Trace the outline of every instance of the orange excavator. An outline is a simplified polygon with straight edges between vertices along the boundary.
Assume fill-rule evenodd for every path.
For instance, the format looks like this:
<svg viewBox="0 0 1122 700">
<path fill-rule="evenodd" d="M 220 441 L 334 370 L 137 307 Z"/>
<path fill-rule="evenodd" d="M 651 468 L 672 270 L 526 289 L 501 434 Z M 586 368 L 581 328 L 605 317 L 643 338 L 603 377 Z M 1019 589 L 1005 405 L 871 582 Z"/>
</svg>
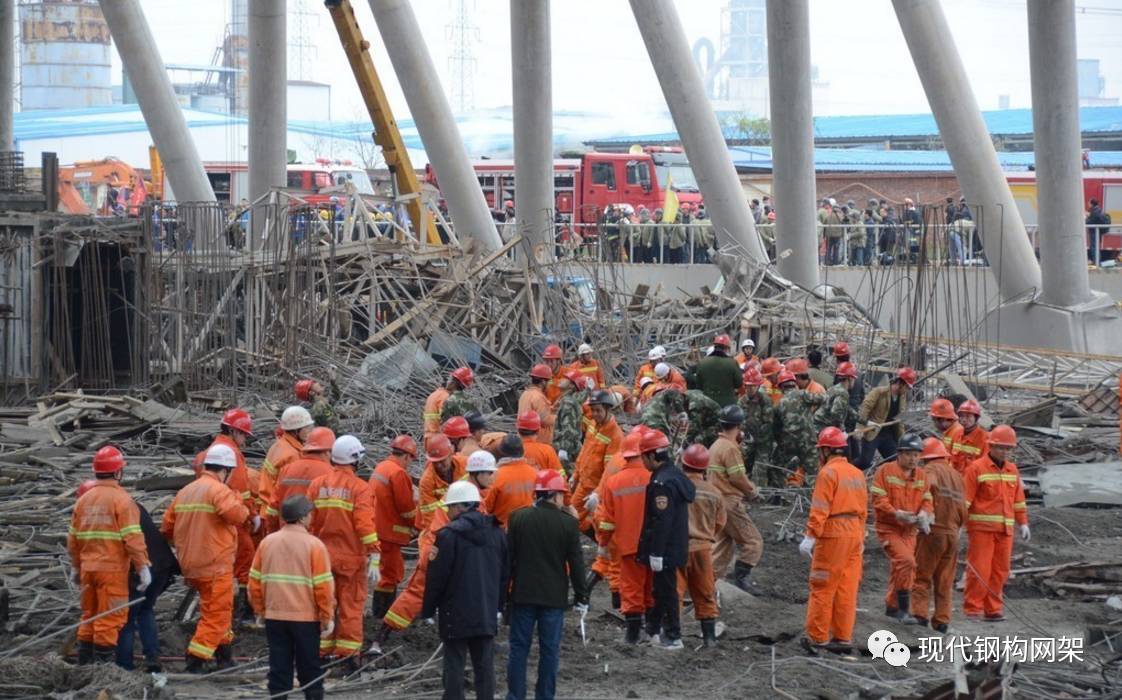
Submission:
<svg viewBox="0 0 1122 700">
<path fill-rule="evenodd" d="M 101 160 L 79 162 L 59 168 L 59 210 L 73 214 L 91 214 L 99 216 L 130 215 L 134 216 L 150 194 L 154 194 L 152 184 L 144 178 L 143 173 L 119 159 L 110 157 Z"/>
</svg>

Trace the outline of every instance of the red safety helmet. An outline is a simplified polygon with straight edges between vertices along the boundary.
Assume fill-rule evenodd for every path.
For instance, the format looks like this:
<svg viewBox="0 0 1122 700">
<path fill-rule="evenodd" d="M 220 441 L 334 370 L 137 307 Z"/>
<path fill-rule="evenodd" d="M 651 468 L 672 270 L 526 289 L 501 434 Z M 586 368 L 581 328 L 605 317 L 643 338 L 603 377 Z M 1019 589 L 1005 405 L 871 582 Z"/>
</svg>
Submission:
<svg viewBox="0 0 1122 700">
<path fill-rule="evenodd" d="M 816 446 L 820 448 L 828 448 L 843 449 L 847 447 L 847 435 L 840 429 L 834 426 L 830 426 L 823 429 L 819 434 L 817 441 Z"/>
<path fill-rule="evenodd" d="M 470 427 L 466 419 L 462 416 L 454 416 L 445 421 L 441 428 L 441 433 L 449 439 L 457 439 L 469 437 L 471 433 Z"/>
<path fill-rule="evenodd" d="M 111 446 L 106 446 L 98 450 L 93 457 L 92 467 L 95 474 L 111 474 L 121 470 L 126 466 L 126 462 L 122 453 L 118 448 Z"/>
<path fill-rule="evenodd" d="M 944 398 L 937 398 L 931 404 L 929 412 L 929 417 L 952 420 L 956 420 L 957 418 L 953 405 L 950 401 Z"/>
<path fill-rule="evenodd" d="M 847 361 L 839 364 L 835 371 L 835 377 L 852 378 L 857 378 L 857 371 L 855 365 L 851 362 Z"/>
<path fill-rule="evenodd" d="M 505 200 L 503 204 L 504 208 L 513 208 L 514 204 L 513 200 Z"/>
<path fill-rule="evenodd" d="M 910 367 L 905 366 L 897 370 L 895 378 L 904 382 L 908 387 L 912 387 L 915 383 L 917 379 L 917 373 Z"/>
<path fill-rule="evenodd" d="M 1017 437 L 1014 429 L 1007 425 L 999 425 L 994 427 L 989 434 L 988 441 L 990 445 L 1002 446 L 1011 448 L 1016 447 L 1017 441 Z"/>
<path fill-rule="evenodd" d="M 542 358 L 548 360 L 559 360 L 563 359 L 563 355 L 561 347 L 556 344 L 549 344 L 544 350 L 542 354 Z"/>
<path fill-rule="evenodd" d="M 977 417 L 981 417 L 981 408 L 978 402 L 973 399 L 966 399 L 958 408 L 957 414 L 971 414 Z"/>
<path fill-rule="evenodd" d="M 311 396 L 311 390 L 315 383 L 315 381 L 311 379 L 300 379 L 295 383 L 294 390 L 297 399 L 301 401 L 308 401 Z"/>
<path fill-rule="evenodd" d="M 929 437 L 924 440 L 923 445 L 923 450 L 920 457 L 924 460 L 928 460 L 942 458 L 946 458 L 949 456 L 945 446 L 941 439 L 933 437 Z"/>
<path fill-rule="evenodd" d="M 531 369 L 529 374 L 533 378 L 548 380 L 553 379 L 553 372 L 546 364 L 536 364 Z"/>
<path fill-rule="evenodd" d="M 833 348 L 833 353 L 835 357 L 839 357 L 848 356 L 851 354 L 848 344 L 845 342 L 837 342 Z"/>
<path fill-rule="evenodd" d="M 795 375 L 808 373 L 809 367 L 807 360 L 803 358 L 791 358 L 786 364 L 786 369 Z"/>
<path fill-rule="evenodd" d="M 795 383 L 796 381 L 795 375 L 789 370 L 784 370 L 779 373 L 779 376 L 777 382 L 778 385 L 781 386 L 786 383 Z"/>
<path fill-rule="evenodd" d="M 245 411 L 239 408 L 234 408 L 226 411 L 221 420 L 222 425 L 238 430 L 248 435 L 252 435 L 252 420 L 249 414 Z"/>
<path fill-rule="evenodd" d="M 460 367 L 452 371 L 450 376 L 461 384 L 465 388 L 470 387 L 474 381 L 474 375 L 470 367 Z"/>
<path fill-rule="evenodd" d="M 583 380 L 585 376 L 578 370 L 574 369 L 570 369 L 565 372 L 563 376 L 577 387 L 580 388 L 584 388 Z"/>
<path fill-rule="evenodd" d="M 445 435 L 441 434 L 433 437 L 429 442 L 426 452 L 426 457 L 428 462 L 437 462 L 442 461 L 452 456 L 453 452 L 453 448 L 449 439 Z"/>
<path fill-rule="evenodd" d="M 750 366 L 743 376 L 743 383 L 748 386 L 761 386 L 765 380 L 759 369 L 754 366 Z"/>
<path fill-rule="evenodd" d="M 542 423 L 540 415 L 535 410 L 530 410 L 518 415 L 516 422 L 516 429 L 521 431 L 536 432 L 541 429 Z"/>
<path fill-rule="evenodd" d="M 769 357 L 764 360 L 761 367 L 762 374 L 766 377 L 781 371 L 783 367 L 779 360 L 773 357 Z"/>
<path fill-rule="evenodd" d="M 90 479 L 83 482 L 78 488 L 75 495 L 76 500 L 80 498 L 87 493 L 98 484 L 98 480 L 94 479 Z"/>
<path fill-rule="evenodd" d="M 691 469 L 701 471 L 705 470 L 709 467 L 710 457 L 709 452 L 705 446 L 699 443 L 695 443 L 687 447 L 683 454 L 682 459 L 683 465 Z"/>
<path fill-rule="evenodd" d="M 567 492 L 568 488 L 565 478 L 557 471 L 552 469 L 544 469 L 538 472 L 535 482 L 534 492 Z"/>
<path fill-rule="evenodd" d="M 726 334 L 719 334 L 714 338 L 713 345 L 716 346 L 722 346 L 726 348 L 731 348 L 731 341 L 730 337 Z"/>
<path fill-rule="evenodd" d="M 641 441 L 645 430 L 633 430 L 626 435 L 622 440 L 621 445 L 621 456 L 626 459 L 634 458 L 641 455 Z M 645 426 L 637 426 L 637 428 L 641 428 Z"/>
<path fill-rule="evenodd" d="M 644 454 L 667 448 L 670 446 L 669 440 L 663 432 L 655 429 L 651 429 L 641 436 L 640 443 L 640 451 Z"/>
<path fill-rule="evenodd" d="M 302 447 L 302 452 L 313 452 L 328 451 L 332 449 L 336 437 L 334 433 L 331 429 L 324 427 L 316 427 L 311 430 Z"/>
<path fill-rule="evenodd" d="M 397 436 L 392 439 L 389 446 L 391 450 L 401 452 L 407 454 L 414 459 L 417 455 L 417 446 L 415 440 L 409 435 L 403 434 Z"/>
</svg>

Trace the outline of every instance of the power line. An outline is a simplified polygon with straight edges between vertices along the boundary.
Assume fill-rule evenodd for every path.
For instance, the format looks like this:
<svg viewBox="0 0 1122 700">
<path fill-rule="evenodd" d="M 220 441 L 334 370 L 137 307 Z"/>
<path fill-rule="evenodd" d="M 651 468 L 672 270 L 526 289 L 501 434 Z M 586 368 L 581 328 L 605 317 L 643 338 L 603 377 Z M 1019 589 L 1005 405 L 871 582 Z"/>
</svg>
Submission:
<svg viewBox="0 0 1122 700">
<path fill-rule="evenodd" d="M 455 16 L 452 22 L 444 26 L 446 39 L 452 42 L 452 49 L 448 59 L 451 101 L 458 114 L 474 109 L 474 78 L 477 66 L 473 48 L 480 40 L 479 28 L 474 23 L 469 12 L 467 0 L 452 0 Z"/>
</svg>

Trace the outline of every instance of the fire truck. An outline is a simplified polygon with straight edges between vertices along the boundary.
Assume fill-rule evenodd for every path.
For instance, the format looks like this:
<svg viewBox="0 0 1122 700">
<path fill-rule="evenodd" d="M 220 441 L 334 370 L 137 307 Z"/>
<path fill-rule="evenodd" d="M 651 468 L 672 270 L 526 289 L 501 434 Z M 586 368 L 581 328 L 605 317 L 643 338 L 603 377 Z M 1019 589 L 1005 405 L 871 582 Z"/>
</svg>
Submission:
<svg viewBox="0 0 1122 700">
<path fill-rule="evenodd" d="M 1112 226 L 1101 238 L 1101 254 L 1104 259 L 1116 258 L 1122 250 L 1122 221 L 1122 171 L 1113 171 L 1085 170 L 1083 174 L 1083 203 L 1085 208 L 1089 208 L 1089 201 L 1096 198 L 1105 212 L 1111 215 Z M 1038 220 L 1036 173 L 1031 171 L 1006 173 L 1014 199 L 1030 234 L 1035 234 Z M 1086 243 L 1090 249 L 1090 239 Z"/>
<path fill-rule="evenodd" d="M 375 195 L 375 190 L 367 173 L 362 167 L 347 160 L 332 160 L 320 158 L 310 163 L 295 163 L 287 165 L 287 187 L 294 193 L 314 205 L 326 203 L 334 196 L 345 202 L 345 186 L 347 182 L 353 183 L 358 193 L 365 195 Z M 204 167 L 219 202 L 238 204 L 240 200 L 249 198 L 248 177 L 248 162 L 205 162 Z"/>
</svg>

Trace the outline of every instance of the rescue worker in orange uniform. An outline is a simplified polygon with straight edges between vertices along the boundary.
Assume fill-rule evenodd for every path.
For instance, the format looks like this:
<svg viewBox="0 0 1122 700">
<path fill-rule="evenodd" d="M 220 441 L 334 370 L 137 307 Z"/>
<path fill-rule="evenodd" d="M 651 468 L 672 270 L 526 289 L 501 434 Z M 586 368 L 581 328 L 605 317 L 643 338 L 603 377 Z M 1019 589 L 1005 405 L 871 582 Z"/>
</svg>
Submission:
<svg viewBox="0 0 1122 700">
<path fill-rule="evenodd" d="M 653 587 L 653 576 L 650 568 L 636 559 L 640 534 L 643 528 L 646 500 L 646 489 L 652 475 L 645 467 L 641 458 L 641 438 L 646 431 L 641 429 L 632 432 L 622 453 L 624 461 L 622 468 L 605 480 L 600 491 L 602 495 L 597 510 L 598 527 L 596 532 L 598 561 L 619 561 L 619 609 L 629 623 L 625 643 L 637 645 L 645 616 L 654 608 Z"/>
<path fill-rule="evenodd" d="M 846 460 L 848 445 L 846 434 L 832 425 L 820 431 L 817 443 L 821 465 L 814 486 L 806 532 L 799 548 L 801 553 L 811 558 L 806 624 L 807 641 L 817 646 L 833 643 L 851 644 L 856 615 L 858 593 L 862 572 L 866 518 L 868 510 L 868 498 L 864 474 Z"/>
<path fill-rule="evenodd" d="M 621 442 L 621 450 L 609 459 L 597 489 L 586 500 L 586 506 L 591 514 L 595 532 L 599 533 L 602 514 L 599 504 L 603 502 L 606 485 L 613 476 L 623 469 L 628 459 L 641 457 L 640 444 L 642 436 L 649 428 L 641 424 L 633 427 Z M 598 581 L 608 579 L 611 596 L 612 608 L 618 610 L 620 606 L 619 582 L 620 558 L 614 547 L 609 547 L 607 558 L 596 557 L 589 569 L 586 587 L 590 594 Z"/>
<path fill-rule="evenodd" d="M 579 345 L 577 353 L 577 360 L 570 365 L 570 368 L 579 372 L 582 377 L 594 379 L 595 383 L 595 388 L 598 389 L 605 387 L 605 382 L 602 370 L 598 362 L 592 357 L 593 353 L 593 348 L 588 343 Z"/>
<path fill-rule="evenodd" d="M 401 549 L 413 539 L 417 507 L 414 497 L 412 480 L 407 470 L 417 456 L 417 445 L 411 436 L 402 433 L 391 440 L 389 457 L 376 465 L 369 480 L 375 507 L 375 523 L 380 545 L 380 579 L 376 582 L 372 602 L 372 614 L 375 619 L 383 617 L 395 597 L 398 586 L 404 578 L 404 560 Z"/>
<path fill-rule="evenodd" d="M 78 498 L 72 514 L 67 542 L 75 585 L 80 586 L 81 624 L 78 630 L 78 664 L 83 665 L 95 662 L 111 663 L 115 661 L 119 633 L 128 620 L 130 562 L 138 573 L 139 581 L 137 590 L 142 592 L 152 583 L 152 574 L 145 540 L 141 529 L 139 509 L 133 499 L 119 484 L 126 463 L 123 455 L 116 447 L 108 446 L 96 451 L 92 465 L 96 485 Z M 99 614 L 98 620 L 88 621 Z"/>
<path fill-rule="evenodd" d="M 538 470 L 553 470 L 567 477 L 557 453 L 552 446 L 541 437 L 543 430 L 542 420 L 536 411 L 531 410 L 519 414 L 516 423 L 516 429 L 523 442 L 524 459 Z"/>
<path fill-rule="evenodd" d="M 550 369 L 551 377 L 545 388 L 545 394 L 550 403 L 554 404 L 561 395 L 562 391 L 559 385 L 567 370 L 563 362 L 563 353 L 561 347 L 556 344 L 549 344 L 542 352 L 542 362 Z"/>
<path fill-rule="evenodd" d="M 989 433 L 989 455 L 970 464 L 964 476 L 964 490 L 968 516 L 967 573 L 963 609 L 969 619 L 1004 620 L 1003 588 L 1009 576 L 1013 545 L 1014 528 L 1025 543 L 1031 538 L 1024 491 L 1017 466 L 1009 458 L 1016 445 L 1016 433 L 1009 425 L 998 425 Z"/>
<path fill-rule="evenodd" d="M 780 373 L 784 368 L 780 361 L 772 356 L 764 360 L 761 365 L 761 373 L 764 378 L 763 389 L 764 393 L 770 397 L 774 406 L 778 406 L 782 398 L 783 393 L 779 386 L 778 377 Z"/>
<path fill-rule="evenodd" d="M 648 361 L 640 367 L 636 374 L 634 381 L 634 390 L 636 394 L 640 393 L 643 387 L 642 382 L 643 378 L 650 378 L 653 382 L 656 378 L 655 369 L 658 364 L 663 363 L 667 355 L 665 347 L 659 345 L 652 348 L 647 355 Z"/>
<path fill-rule="evenodd" d="M 308 411 L 301 406 L 289 406 L 282 414 L 276 440 L 270 447 L 262 464 L 259 487 L 259 494 L 263 502 L 260 515 L 265 524 L 277 522 L 278 514 L 273 507 L 273 497 L 277 476 L 284 467 L 302 456 L 302 446 L 315 426 L 314 420 Z"/>
<path fill-rule="evenodd" d="M 551 402 L 546 395 L 545 386 L 553 379 L 553 372 L 543 363 L 530 368 L 530 385 L 524 390 L 519 399 L 517 412 L 520 416 L 532 411 L 538 415 L 541 424 L 539 440 L 546 444 L 552 444 L 553 434 L 553 427 L 556 421 L 556 416 Z"/>
<path fill-rule="evenodd" d="M 611 391 L 618 411 L 623 414 L 630 415 L 638 414 L 638 397 L 633 396 L 631 389 L 621 384 L 616 384 L 609 387 L 609 391 Z"/>
<path fill-rule="evenodd" d="M 724 528 L 727 517 L 723 494 L 707 481 L 706 474 L 710 463 L 708 450 L 703 445 L 694 443 L 684 450 L 682 461 L 684 472 L 693 483 L 696 491 L 694 499 L 689 505 L 689 552 L 686 566 L 678 570 L 678 582 L 679 598 L 688 589 L 694 605 L 695 617 L 700 623 L 704 647 L 711 647 L 717 645 L 716 624 L 719 613 L 716 596 L 713 548 Z"/>
<path fill-rule="evenodd" d="M 518 435 L 508 434 L 503 440 L 500 446 L 500 458 L 497 463 L 498 468 L 493 483 L 481 502 L 481 511 L 493 516 L 499 525 L 505 530 L 511 514 L 516 510 L 533 505 L 534 491 L 538 470 L 525 459 L 522 439 Z"/>
<path fill-rule="evenodd" d="M 429 521 L 450 484 L 463 478 L 466 472 L 465 465 L 453 460 L 453 448 L 447 437 L 438 433 L 430 442 L 426 450 L 426 465 L 419 483 L 419 499 L 415 529 L 422 531 L 427 527 Z"/>
<path fill-rule="evenodd" d="M 268 691 L 271 697 L 284 697 L 291 691 L 294 665 L 306 700 L 324 698 L 319 650 L 320 634 L 329 635 L 333 632 L 335 609 L 334 583 L 328 553 L 324 543 L 308 532 L 313 505 L 301 492 L 282 500 L 279 510 L 285 525 L 265 538 L 256 552 L 251 571 L 250 600 L 258 616 L 263 618 L 269 653 Z"/>
<path fill-rule="evenodd" d="M 687 389 L 687 383 L 685 378 L 680 372 L 664 362 L 661 362 L 656 365 L 655 372 L 656 387 L 652 393 L 656 393 L 669 387 L 684 393 Z"/>
<path fill-rule="evenodd" d="M 208 450 L 203 461 L 204 470 L 199 477 L 179 491 L 165 513 L 161 525 L 161 533 L 173 543 L 185 581 L 198 592 L 200 619 L 186 651 L 186 672 L 203 673 L 207 660 L 216 659 L 220 668 L 232 666 L 234 580 L 233 575 L 238 526 L 243 524 L 250 515 L 240 497 L 226 483 L 231 473 L 237 466 L 237 458 L 230 446 L 218 444 Z"/>
<path fill-rule="evenodd" d="M 309 531 L 325 543 L 329 554 L 335 585 L 337 620 L 331 635 L 321 638 L 320 653 L 345 658 L 343 669 L 348 675 L 358 669 L 357 659 L 363 643 L 363 616 L 368 587 L 378 581 L 380 560 L 378 535 L 374 519 L 374 501 L 370 486 L 355 474 L 366 453 L 360 441 L 353 435 L 343 435 L 336 440 L 332 450 L 332 472 L 313 481 L 306 494 L 315 506 Z"/>
<path fill-rule="evenodd" d="M 582 447 L 574 466 L 575 485 L 573 503 L 576 509 L 582 532 L 590 532 L 594 526 L 585 502 L 598 486 L 605 467 L 611 456 L 620 450 L 623 434 L 611 412 L 614 405 L 614 399 L 610 392 L 597 389 L 588 400 L 590 419 L 586 426 Z"/>
<path fill-rule="evenodd" d="M 734 358 L 737 362 L 742 372 L 747 371 L 749 365 L 759 364 L 759 361 L 755 354 L 756 345 L 754 340 L 750 338 L 744 338 L 740 344 L 740 350 Z"/>
<path fill-rule="evenodd" d="M 431 440 L 439 434 L 442 421 L 442 412 L 444 404 L 453 393 L 460 392 L 471 386 L 474 380 L 474 374 L 469 367 L 463 366 L 452 371 L 445 386 L 436 388 L 427 398 L 424 405 L 422 418 L 424 434 L 424 447 L 427 452 Z"/>
<path fill-rule="evenodd" d="M 955 445 L 960 442 L 963 432 L 963 427 L 958 421 L 958 417 L 951 402 L 944 398 L 936 398 L 932 403 L 929 410 L 929 414 L 940 438 L 949 453 L 953 452 Z"/>
<path fill-rule="evenodd" d="M 465 463 L 468 453 L 463 452 L 463 447 L 470 439 L 472 435 L 467 419 L 462 416 L 454 416 L 443 422 L 440 433 L 450 441 L 454 453 L 453 460 L 461 467 Z"/>
<path fill-rule="evenodd" d="M 964 497 L 964 485 L 961 475 L 950 466 L 948 454 L 942 441 L 934 437 L 925 439 L 922 456 L 927 484 L 933 503 L 933 514 L 926 517 L 930 531 L 918 535 L 915 555 L 916 561 L 916 572 L 911 599 L 911 612 L 921 625 L 927 626 L 929 618 L 932 628 L 941 633 L 946 633 L 951 616 L 952 600 L 959 542 L 959 530 L 966 520 L 966 509 Z M 934 599 L 934 616 L 929 615 L 932 592 Z"/>
<path fill-rule="evenodd" d="M 959 406 L 957 413 L 959 422 L 962 427 L 962 432 L 955 447 L 951 451 L 951 464 L 960 475 L 964 473 L 969 464 L 988 455 L 988 433 L 978 424 L 981 416 L 981 407 L 974 399 L 968 399 Z"/>
<path fill-rule="evenodd" d="M 885 599 L 886 615 L 906 624 L 914 624 L 918 621 L 911 614 L 910 596 L 915 577 L 915 554 L 918 529 L 929 530 L 928 518 L 933 512 L 932 497 L 920 462 L 923 445 L 919 436 L 908 432 L 897 442 L 897 460 L 884 463 L 876 470 L 871 489 L 876 534 L 889 561 L 889 578 Z"/>
<path fill-rule="evenodd" d="M 278 512 L 285 499 L 296 494 L 305 494 L 312 481 L 331 472 L 330 453 L 335 440 L 334 432 L 324 426 L 312 429 L 302 447 L 302 457 L 288 463 L 279 471 L 274 490 L 271 510 Z M 281 520 L 277 517 L 270 525 L 269 530 L 274 531 L 279 528 Z"/>
<path fill-rule="evenodd" d="M 468 457 L 466 464 L 466 477 L 462 480 L 471 483 L 479 490 L 481 500 L 485 498 L 495 479 L 497 468 L 497 462 L 495 457 L 491 452 L 484 450 L 478 450 Z M 480 512 L 487 512 L 481 508 Z"/>
<path fill-rule="evenodd" d="M 737 556 L 731 580 L 741 590 L 750 591 L 749 578 L 752 570 L 760 561 L 764 547 L 763 538 L 749 516 L 744 502 L 758 497 L 757 487 L 748 477 L 741 447 L 741 429 L 745 416 L 739 405 L 735 404 L 721 408 L 718 414 L 718 437 L 707 452 L 708 469 L 707 482 L 722 496 L 725 513 L 724 524 L 718 534 L 713 551 L 714 574 L 719 577 L 727 575 L 729 563 Z"/>
<path fill-rule="evenodd" d="M 809 364 L 806 359 L 800 357 L 789 360 L 786 365 L 786 369 L 794 375 L 796 384 L 799 389 L 807 391 L 812 394 L 826 394 L 826 389 L 818 382 L 813 380 L 809 373 Z"/>
</svg>

